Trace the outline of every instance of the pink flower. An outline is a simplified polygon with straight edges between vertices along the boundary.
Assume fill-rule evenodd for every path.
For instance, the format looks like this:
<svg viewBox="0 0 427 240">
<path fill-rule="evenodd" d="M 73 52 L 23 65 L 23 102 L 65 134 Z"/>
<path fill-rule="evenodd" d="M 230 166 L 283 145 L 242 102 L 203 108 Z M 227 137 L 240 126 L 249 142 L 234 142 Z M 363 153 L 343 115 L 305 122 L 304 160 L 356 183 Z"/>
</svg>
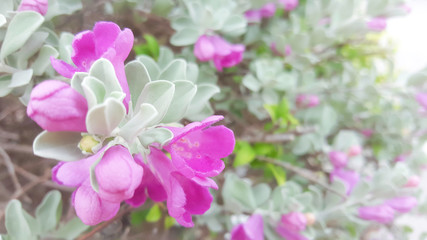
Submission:
<svg viewBox="0 0 427 240">
<path fill-rule="evenodd" d="M 27 109 L 27 115 L 32 119 L 40 126 L 44 129 L 51 132 L 58 131 L 65 131 L 86 132 L 85 120 L 88 108 L 86 99 L 78 92 L 69 86 L 67 83 L 55 80 L 46 80 L 34 87 L 31 93 Z"/>
<path fill-rule="evenodd" d="M 75 72 L 88 72 L 95 61 L 101 58 L 105 58 L 113 64 L 116 75 L 123 91 L 126 95 L 124 102 L 125 106 L 127 107 L 130 97 L 129 90 L 124 69 L 124 61 L 128 56 L 133 47 L 134 37 L 132 31 L 126 28 L 122 32 L 119 26 L 112 22 L 97 22 L 92 31 L 87 30 L 79 33 L 75 36 L 72 43 L 73 53 L 71 58 L 75 66 L 73 66 L 61 60 L 56 59 L 52 57 L 51 62 L 54 69 L 63 76 L 68 78 L 72 78 Z"/>
<path fill-rule="evenodd" d="M 196 177 L 189 178 L 185 176 L 175 167 L 167 156 L 159 149 L 152 147 L 150 149 L 150 153 L 147 159 L 148 164 L 156 177 L 162 184 L 167 196 L 167 206 L 169 215 L 175 218 L 179 224 L 185 227 L 193 227 L 192 215 L 200 215 L 206 212 L 210 207 L 213 198 L 209 191 L 209 188 L 219 189 L 214 181 L 208 178 L 195 176 Z"/>
<path fill-rule="evenodd" d="M 353 157 L 358 155 L 362 152 L 362 148 L 358 145 L 354 145 L 353 147 L 352 145 L 348 151 L 348 155 L 349 157 Z"/>
<path fill-rule="evenodd" d="M 242 61 L 243 57 L 243 53 L 245 49 L 245 46 L 241 44 L 231 44 L 226 41 L 222 38 L 218 36 L 212 36 L 202 35 L 197 41 L 194 48 L 194 55 L 201 61 L 208 61 L 213 60 L 214 64 L 218 71 L 222 71 L 224 67 L 231 67 L 236 65 Z"/>
<path fill-rule="evenodd" d="M 385 204 L 381 204 L 383 205 L 374 206 L 370 206 L 360 207 L 358 211 L 359 215 L 360 218 L 366 220 L 375 221 L 381 223 L 388 223 L 394 220 L 394 212 L 393 208 Z"/>
<path fill-rule="evenodd" d="M 408 212 L 417 205 L 417 199 L 414 197 L 410 196 L 406 196 L 404 197 L 398 197 L 391 199 L 388 200 L 384 203 L 388 206 L 399 212 L 404 213 Z"/>
<path fill-rule="evenodd" d="M 46 15 L 48 8 L 48 0 L 22 0 L 18 8 L 18 11 L 34 11 L 39 13 L 44 16 L 45 15 Z"/>
<path fill-rule="evenodd" d="M 163 148 L 171 154 L 172 161 L 176 168 L 183 174 L 189 177 L 197 176 L 210 177 L 218 175 L 224 168 L 224 163 L 221 159 L 232 153 L 235 143 L 234 135 L 231 130 L 224 126 L 210 126 L 224 118 L 221 116 L 211 116 L 201 122 L 193 122 L 182 128 L 172 127 L 167 127 L 174 134 L 174 138 Z"/>
<path fill-rule="evenodd" d="M 298 0 L 279 0 L 279 3 L 281 3 L 286 11 L 291 11 L 293 10 L 298 6 L 299 2 Z"/>
<path fill-rule="evenodd" d="M 421 105 L 424 110 L 426 110 L 427 108 L 427 93 L 420 92 L 416 94 L 416 99 L 420 105 Z"/>
<path fill-rule="evenodd" d="M 370 138 L 374 132 L 374 130 L 370 129 L 365 129 L 361 130 L 361 132 L 365 137 Z"/>
<path fill-rule="evenodd" d="M 349 195 L 352 191 L 355 185 L 359 182 L 359 178 L 360 178 L 358 173 L 353 171 L 342 169 L 344 168 L 335 168 L 332 173 L 331 171 L 330 178 L 331 182 L 333 182 L 337 178 L 341 180 L 345 183 L 347 191 L 347 195 Z"/>
<path fill-rule="evenodd" d="M 320 102 L 318 96 L 314 95 L 303 94 L 299 94 L 296 99 L 296 103 L 297 107 L 302 108 L 309 108 L 317 106 Z"/>
<path fill-rule="evenodd" d="M 234 226 L 231 232 L 231 240 L 264 240 L 263 220 L 261 215 L 257 214 L 254 214 L 244 223 Z"/>
<path fill-rule="evenodd" d="M 274 3 L 266 3 L 262 8 L 258 9 L 249 10 L 245 12 L 245 16 L 248 21 L 251 22 L 260 22 L 262 18 L 269 18 L 275 15 L 276 7 Z"/>
<path fill-rule="evenodd" d="M 419 184 L 421 179 L 420 178 L 419 176 L 415 175 L 414 175 L 410 177 L 407 182 L 404 186 L 405 187 L 409 188 L 418 187 Z"/>
<path fill-rule="evenodd" d="M 406 161 L 406 160 L 408 156 L 408 154 L 402 154 L 398 156 L 394 159 L 394 162 L 402 162 Z"/>
<path fill-rule="evenodd" d="M 346 166 L 348 159 L 347 154 L 343 152 L 337 151 L 333 151 L 329 153 L 329 158 L 331 162 L 334 166 L 336 168 L 340 168 Z"/>
<path fill-rule="evenodd" d="M 286 56 L 290 56 L 292 53 L 292 49 L 290 45 L 286 45 L 285 48 L 285 54 Z M 316 99 L 314 99 L 315 102 L 316 100 Z M 311 100 L 313 101 L 313 99 Z M 318 98 L 317 100 L 318 101 Z"/>
<path fill-rule="evenodd" d="M 276 231 L 279 235 L 288 240 L 308 240 L 308 239 L 299 233 L 304 230 L 305 230 L 307 223 L 307 219 L 304 214 L 303 214 L 299 212 L 293 212 L 286 214 L 282 215 L 280 223 L 276 226 Z"/>
<path fill-rule="evenodd" d="M 135 162 L 128 149 L 120 145 L 116 145 L 105 151 L 105 147 L 90 157 L 74 162 L 61 162 L 52 169 L 52 179 L 59 184 L 77 188 L 73 195 L 73 204 L 75 208 L 77 216 L 87 225 L 94 225 L 112 218 L 117 212 L 120 206 L 120 202 L 132 198 L 135 190 L 140 184 L 143 174 L 143 168 Z M 101 156 L 104 151 L 102 158 L 95 168 L 95 176 L 99 187 L 99 191 L 95 193 L 90 184 L 90 168 Z"/>
<path fill-rule="evenodd" d="M 366 23 L 368 28 L 371 30 L 376 31 L 383 31 L 387 26 L 387 19 L 383 17 L 377 17 L 372 19 Z"/>
</svg>

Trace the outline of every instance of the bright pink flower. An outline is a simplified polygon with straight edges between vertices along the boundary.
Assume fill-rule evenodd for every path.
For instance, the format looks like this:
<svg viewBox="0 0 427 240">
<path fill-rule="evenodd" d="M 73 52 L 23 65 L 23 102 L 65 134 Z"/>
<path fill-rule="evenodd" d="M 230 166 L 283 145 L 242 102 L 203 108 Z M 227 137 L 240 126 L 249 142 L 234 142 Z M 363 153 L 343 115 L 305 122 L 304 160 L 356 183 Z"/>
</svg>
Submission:
<svg viewBox="0 0 427 240">
<path fill-rule="evenodd" d="M 329 152 L 329 158 L 331 162 L 334 166 L 336 168 L 340 168 L 346 166 L 348 161 L 348 158 L 346 153 L 338 151 L 333 151 Z"/>
<path fill-rule="evenodd" d="M 67 83 L 55 80 L 47 80 L 35 86 L 31 93 L 27 109 L 27 115 L 32 119 L 40 126 L 44 129 L 51 132 L 58 131 L 65 131 L 86 132 L 85 120 L 88 108 L 86 99 L 78 92 L 72 88 Z"/>
<path fill-rule="evenodd" d="M 193 122 L 182 128 L 172 127 L 168 127 L 174 135 L 174 137 L 169 144 L 164 147 L 171 155 L 172 161 L 176 168 L 183 174 L 189 177 L 197 176 L 210 177 L 218 175 L 224 168 L 224 163 L 221 159 L 232 153 L 235 143 L 234 135 L 231 130 L 224 126 L 210 126 L 224 118 L 221 116 L 211 116 L 201 122 Z"/>
<path fill-rule="evenodd" d="M 307 223 L 307 219 L 304 214 L 303 214 L 299 212 L 293 212 L 286 214 L 282 215 L 281 220 L 277 226 L 276 231 L 279 235 L 288 240 L 308 240 L 308 239 L 299 233 L 304 230 L 305 230 Z"/>
<path fill-rule="evenodd" d="M 76 213 L 83 222 L 88 225 L 94 225 L 112 218 L 117 212 L 120 206 L 120 202 L 132 198 L 135 190 L 140 184 L 143 174 L 143 168 L 135 162 L 128 149 L 120 145 L 116 145 L 105 151 L 105 147 L 95 154 L 87 158 L 78 161 L 70 162 L 61 162 L 52 169 L 52 179 L 59 184 L 77 188 L 73 196 L 73 203 Z M 95 168 L 95 174 L 99 189 L 98 194 L 93 190 L 90 184 L 90 168 L 99 158 L 104 151 L 102 158 Z"/>
<path fill-rule="evenodd" d="M 248 21 L 251 22 L 260 22 L 262 18 L 269 18 L 275 15 L 276 7 L 274 3 L 266 3 L 262 8 L 258 9 L 249 10 L 245 12 L 245 16 Z"/>
<path fill-rule="evenodd" d="M 374 132 L 374 130 L 370 129 L 365 129 L 361 130 L 361 132 L 365 137 L 370 138 Z"/>
<path fill-rule="evenodd" d="M 241 44 L 231 44 L 226 41 L 222 38 L 218 36 L 212 36 L 202 35 L 197 41 L 195 45 L 194 52 L 195 56 L 201 61 L 208 61 L 213 60 L 214 64 L 218 71 L 222 71 L 224 67 L 231 67 L 236 65 L 242 61 L 243 57 L 243 53 L 245 49 L 245 46 Z"/>
<path fill-rule="evenodd" d="M 231 240 L 264 240 L 263 220 L 261 215 L 257 214 L 254 214 L 244 223 L 234 226 L 231 232 Z"/>
<path fill-rule="evenodd" d="M 48 8 L 48 0 L 22 0 L 18 8 L 18 11 L 34 11 L 39 13 L 44 16 L 45 15 L 46 15 Z"/>
<path fill-rule="evenodd" d="M 371 30 L 376 31 L 383 31 L 387 26 L 387 19 L 383 17 L 377 17 L 372 19 L 366 23 L 368 28 Z"/>
<path fill-rule="evenodd" d="M 331 182 L 338 178 L 339 179 L 343 181 L 346 186 L 347 191 L 347 195 L 349 195 L 352 191 L 354 187 L 359 181 L 360 176 L 359 175 L 357 172 L 343 169 L 344 168 L 336 168 L 331 172 L 330 177 Z"/>
<path fill-rule="evenodd" d="M 63 76 L 68 78 L 72 78 L 75 72 L 88 72 L 93 63 L 100 58 L 104 58 L 110 61 L 114 67 L 116 75 L 123 91 L 126 95 L 124 102 L 125 106 L 127 106 L 130 99 L 129 88 L 128 86 L 124 69 L 124 61 L 128 56 L 133 47 L 134 37 L 132 31 L 126 28 L 122 32 L 118 25 L 112 22 L 97 22 L 92 31 L 87 30 L 79 33 L 75 36 L 72 43 L 73 53 L 71 58 L 75 66 L 73 66 L 61 60 L 56 59 L 52 57 L 51 62 L 54 69 Z"/>
<path fill-rule="evenodd" d="M 296 99 L 296 103 L 297 107 L 302 108 L 307 108 L 316 107 L 320 102 L 319 98 L 315 95 L 303 94 L 299 94 Z"/>
<path fill-rule="evenodd" d="M 348 151 L 348 155 L 349 157 L 353 157 L 358 155 L 362 152 L 362 148 L 358 145 L 354 145 L 353 147 L 352 145 Z"/>
<path fill-rule="evenodd" d="M 286 11 L 291 11 L 293 10 L 298 6 L 299 2 L 298 0 L 279 0 L 279 3 L 281 3 Z"/>
<path fill-rule="evenodd" d="M 420 92 L 416 94 L 416 99 L 420 105 L 421 105 L 424 110 L 426 110 L 427 108 L 427 93 Z"/>
<path fill-rule="evenodd" d="M 419 184 L 421 180 L 419 176 L 415 175 L 414 175 L 410 177 L 407 182 L 404 186 L 405 187 L 409 188 L 418 187 Z"/>
<path fill-rule="evenodd" d="M 290 45 L 286 45 L 285 48 L 285 56 L 290 56 L 292 53 L 292 49 Z M 314 101 L 316 101 L 315 99 Z M 317 100 L 318 102 L 318 99 Z"/>
<path fill-rule="evenodd" d="M 381 204 L 383 205 L 374 206 L 370 206 L 360 207 L 358 211 L 359 215 L 359 217 L 365 220 L 375 221 L 381 223 L 390 223 L 394 218 L 394 212 L 393 208 L 385 204 Z"/>
<path fill-rule="evenodd" d="M 418 203 L 416 198 L 411 196 L 406 196 L 404 197 L 397 197 L 386 201 L 385 204 L 386 205 L 392 208 L 396 211 L 403 213 L 409 212 L 412 208 L 414 208 L 417 204 Z"/>
<path fill-rule="evenodd" d="M 154 175 L 162 184 L 167 196 L 167 206 L 169 215 L 175 218 L 179 224 L 185 227 L 193 227 L 192 215 L 200 215 L 205 213 L 210 207 L 213 198 L 209 191 L 209 188 L 219 189 L 214 181 L 208 178 L 194 176 L 196 177 L 189 178 L 185 176 L 177 169 L 175 167 L 167 156 L 159 149 L 152 147 L 150 149 L 150 153 L 147 159 L 148 164 L 152 170 Z"/>
</svg>

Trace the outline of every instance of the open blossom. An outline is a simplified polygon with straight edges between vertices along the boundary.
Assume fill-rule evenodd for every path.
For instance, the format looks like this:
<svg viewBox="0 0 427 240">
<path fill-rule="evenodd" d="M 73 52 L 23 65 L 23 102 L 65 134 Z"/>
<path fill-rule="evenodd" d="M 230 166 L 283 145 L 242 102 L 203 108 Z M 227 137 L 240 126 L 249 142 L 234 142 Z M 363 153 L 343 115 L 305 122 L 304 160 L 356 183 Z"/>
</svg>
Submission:
<svg viewBox="0 0 427 240">
<path fill-rule="evenodd" d="M 302 108 L 309 108 L 317 106 L 320 102 L 320 101 L 318 97 L 319 96 L 307 94 L 299 94 L 296 99 L 296 103 L 297 107 Z"/>
<path fill-rule="evenodd" d="M 383 205 L 374 206 L 370 206 L 360 207 L 358 211 L 360 219 L 375 221 L 381 223 L 388 223 L 392 221 L 393 221 L 395 212 L 392 207 L 389 206 L 385 204 L 381 204 Z"/>
<path fill-rule="evenodd" d="M 34 87 L 31 93 L 27 109 L 27 115 L 36 122 L 39 126 L 48 131 L 67 131 L 86 132 L 85 120 L 88 109 L 87 101 L 82 95 L 65 82 L 54 80 L 46 80 Z"/>
<path fill-rule="evenodd" d="M 224 67 L 231 67 L 236 65 L 242 61 L 243 57 L 243 53 L 245 49 L 245 46 L 241 44 L 231 44 L 226 41 L 222 38 L 218 36 L 213 36 L 201 35 L 195 44 L 194 49 L 194 55 L 201 61 L 209 61 L 213 60 L 214 64 L 218 71 L 222 71 Z"/>
<path fill-rule="evenodd" d="M 52 179 L 59 184 L 77 188 L 73 195 L 73 204 L 75 208 L 77 216 L 87 225 L 94 225 L 110 219 L 115 216 L 120 207 L 120 203 L 125 200 L 132 198 L 135 190 L 140 184 L 143 174 L 143 168 L 135 162 L 128 149 L 120 145 L 116 145 L 105 151 L 105 147 L 95 154 L 79 161 L 69 162 L 61 162 L 52 169 Z M 95 168 L 95 174 L 99 189 L 98 193 L 94 191 L 90 183 L 90 167 L 100 158 L 102 153 L 104 153 L 100 161 Z"/>
<path fill-rule="evenodd" d="M 18 8 L 18 11 L 34 11 L 39 13 L 44 16 L 45 15 L 46 15 L 48 8 L 48 0 L 22 0 Z"/>
<path fill-rule="evenodd" d="M 336 168 L 331 172 L 330 177 L 331 182 L 332 182 L 336 179 L 339 179 L 343 181 L 346 187 L 347 191 L 347 195 L 349 195 L 352 191 L 355 186 L 359 181 L 360 176 L 359 175 L 357 172 L 343 169 L 344 168 Z"/>
<path fill-rule="evenodd" d="M 366 23 L 368 28 L 371 30 L 376 31 L 384 31 L 387 26 L 387 19 L 383 17 L 377 17 L 372 19 Z"/>
<path fill-rule="evenodd" d="M 391 199 L 388 200 L 384 203 L 387 205 L 394 209 L 394 210 L 399 212 L 404 213 L 408 212 L 418 204 L 416 203 L 418 203 L 416 198 L 411 196 L 407 196 L 403 197 L 398 197 Z"/>
<path fill-rule="evenodd" d="M 276 7 L 274 3 L 268 3 L 259 9 L 255 9 L 246 11 L 245 14 L 246 19 L 250 22 L 257 22 L 261 21 L 262 18 L 269 18 L 275 15 Z"/>
<path fill-rule="evenodd" d="M 276 231 L 279 235 L 288 240 L 308 240 L 306 237 L 299 233 L 304 230 L 305 230 L 307 224 L 307 220 L 306 216 L 302 213 L 298 212 L 293 212 L 286 214 L 282 215 L 281 219 L 279 223 L 276 228 Z"/>
<path fill-rule="evenodd" d="M 281 3 L 286 11 L 291 11 L 295 9 L 298 5 L 299 4 L 299 0 L 279 0 L 279 3 Z"/>
<path fill-rule="evenodd" d="M 254 214 L 244 223 L 234 226 L 231 232 L 231 240 L 263 240 L 264 238 L 263 221 L 262 216 L 258 214 Z"/>
<path fill-rule="evenodd" d="M 52 57 L 51 62 L 54 69 L 63 76 L 68 78 L 72 78 L 75 72 L 88 72 L 93 63 L 100 58 L 104 58 L 108 60 L 113 64 L 115 72 L 121 87 L 126 96 L 124 102 L 125 106 L 127 106 L 130 99 L 129 89 L 126 78 L 124 67 L 124 61 L 128 56 L 133 47 L 134 37 L 132 31 L 126 28 L 122 31 L 118 25 L 112 22 L 97 22 L 92 31 L 87 30 L 79 33 L 74 37 L 72 44 L 73 52 L 71 58 L 75 66 L 69 64 L 61 60 L 56 59 Z"/>
<path fill-rule="evenodd" d="M 328 157 L 329 155 L 329 159 L 334 166 L 334 167 L 338 168 L 346 166 L 348 161 L 348 158 L 346 153 L 338 151 L 330 151 Z"/>
</svg>

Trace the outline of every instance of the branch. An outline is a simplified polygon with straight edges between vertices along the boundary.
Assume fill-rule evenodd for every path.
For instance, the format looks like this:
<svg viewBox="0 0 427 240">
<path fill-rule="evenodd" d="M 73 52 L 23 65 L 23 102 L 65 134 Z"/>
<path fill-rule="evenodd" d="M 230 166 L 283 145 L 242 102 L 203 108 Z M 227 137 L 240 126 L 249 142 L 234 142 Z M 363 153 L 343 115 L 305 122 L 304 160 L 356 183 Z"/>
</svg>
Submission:
<svg viewBox="0 0 427 240">
<path fill-rule="evenodd" d="M 327 184 L 318 180 L 311 171 L 297 167 L 286 162 L 276 160 L 276 159 L 271 158 L 263 156 L 257 156 L 257 159 L 282 167 L 299 175 L 304 178 L 308 179 L 310 181 L 319 185 L 325 189 L 329 191 L 338 195 L 344 199 L 347 199 L 347 196 L 343 194 L 332 188 Z"/>
<path fill-rule="evenodd" d="M 246 141 L 250 143 L 264 142 L 265 143 L 281 143 L 290 142 L 295 140 L 295 137 L 309 133 L 315 132 L 316 128 L 312 126 L 309 126 L 305 127 L 297 127 L 295 130 L 286 132 L 287 133 L 275 134 L 266 134 L 248 135 L 241 137 L 240 140 Z"/>
<path fill-rule="evenodd" d="M 11 160 L 9 156 L 5 150 L 1 147 L 0 148 L 0 155 L 2 156 L 4 165 L 6 166 L 9 174 L 11 178 L 14 185 L 15 191 L 15 193 L 21 192 L 23 190 L 21 184 L 20 184 L 15 171 L 14 165 Z"/>
</svg>

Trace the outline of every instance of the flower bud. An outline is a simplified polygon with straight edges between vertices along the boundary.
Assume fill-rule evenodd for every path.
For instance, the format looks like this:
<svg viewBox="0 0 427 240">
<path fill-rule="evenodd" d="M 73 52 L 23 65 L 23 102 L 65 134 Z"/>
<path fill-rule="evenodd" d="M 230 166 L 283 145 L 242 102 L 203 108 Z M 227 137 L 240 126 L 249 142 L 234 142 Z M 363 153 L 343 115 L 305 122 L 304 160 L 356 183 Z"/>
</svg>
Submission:
<svg viewBox="0 0 427 240">
<path fill-rule="evenodd" d="M 194 49 L 194 55 L 201 61 L 207 61 L 212 60 L 215 52 L 214 46 L 209 38 L 209 36 L 203 35 L 199 37 L 199 38 L 195 44 Z"/>
<path fill-rule="evenodd" d="M 99 144 L 100 142 L 96 140 L 93 136 L 89 135 L 84 135 L 86 136 L 83 136 L 79 143 L 78 147 L 85 153 L 94 153 L 93 148 Z"/>
<path fill-rule="evenodd" d="M 420 182 L 420 177 L 416 175 L 414 175 L 410 177 L 407 182 L 404 186 L 405 187 L 410 188 L 414 187 L 418 187 L 418 186 Z"/>
<path fill-rule="evenodd" d="M 361 219 L 375 221 L 381 223 L 388 223 L 394 220 L 394 212 L 393 208 L 385 204 L 381 204 L 383 205 L 374 206 L 370 206 L 360 207 L 359 210 L 359 216 Z"/>
<path fill-rule="evenodd" d="M 254 214 L 244 223 L 238 225 L 233 227 L 231 234 L 231 240 L 264 240 L 263 221 L 262 216 L 258 214 Z"/>
<path fill-rule="evenodd" d="M 18 11 L 34 11 L 39 13 L 44 16 L 45 15 L 46 15 L 48 8 L 48 0 L 22 0 L 22 1 L 18 8 Z"/>
<path fill-rule="evenodd" d="M 348 156 L 351 157 L 357 156 L 358 155 L 362 152 L 362 148 L 358 145 L 353 145 L 355 146 L 351 146 L 348 152 Z"/>
<path fill-rule="evenodd" d="M 395 210 L 399 212 L 404 213 L 408 212 L 418 204 L 417 200 L 415 197 L 409 196 L 405 196 L 407 197 L 399 197 L 387 200 L 385 203 L 385 204 L 389 206 Z"/>
<path fill-rule="evenodd" d="M 371 30 L 379 32 L 385 30 L 385 29 L 387 26 L 387 19 L 382 17 L 377 17 L 372 19 L 366 23 L 368 28 Z"/>
<path fill-rule="evenodd" d="M 291 11 L 293 10 L 298 6 L 299 2 L 298 0 L 279 0 L 279 1 L 283 6 L 286 11 Z"/>
<path fill-rule="evenodd" d="M 333 151 L 329 153 L 329 158 L 331 162 L 334 166 L 336 168 L 340 168 L 346 166 L 348 159 L 347 154 L 343 153 L 345 152 L 335 151 Z"/>
<path fill-rule="evenodd" d="M 314 225 L 315 221 L 316 223 L 316 218 L 314 214 L 312 213 L 306 213 L 303 215 L 305 215 L 307 222 L 307 226 L 311 226 Z"/>
<path fill-rule="evenodd" d="M 298 212 L 290 212 L 290 213 L 282 215 L 281 220 L 281 224 L 288 229 L 292 230 L 293 231 L 301 231 L 305 229 L 307 224 L 307 220 L 306 216 L 302 213 Z"/>
</svg>

